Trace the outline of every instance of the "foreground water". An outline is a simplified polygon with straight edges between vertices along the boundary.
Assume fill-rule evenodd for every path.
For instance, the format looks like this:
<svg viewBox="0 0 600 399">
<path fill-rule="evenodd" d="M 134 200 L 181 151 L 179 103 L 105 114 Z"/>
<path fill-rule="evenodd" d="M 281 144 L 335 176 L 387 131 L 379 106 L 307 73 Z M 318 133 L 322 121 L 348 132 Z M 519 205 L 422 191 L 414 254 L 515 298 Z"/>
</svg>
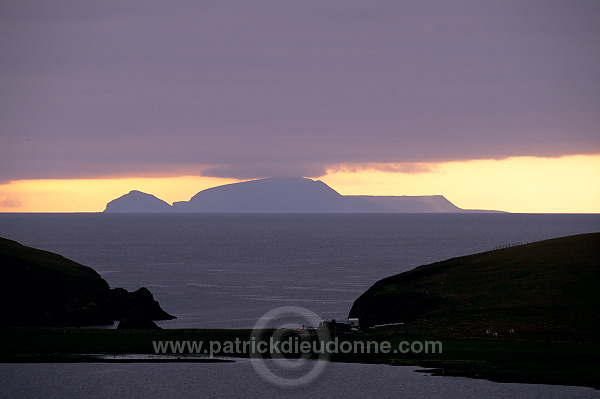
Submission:
<svg viewBox="0 0 600 399">
<path fill-rule="evenodd" d="M 36 364 L 0 365 L 0 398 L 57 398 L 136 397 L 149 399 L 156 398 L 283 398 L 331 397 L 352 398 L 436 398 L 455 399 L 476 398 L 542 398 L 546 399 L 563 398 L 598 398 L 598 392 L 590 388 L 543 385 L 502 383 L 456 377 L 437 377 L 415 372 L 416 368 L 379 365 L 341 364 L 330 364 L 323 376 L 310 385 L 296 389 L 284 389 L 273 386 L 264 381 L 254 372 L 247 359 L 233 363 L 197 364 Z"/>
<path fill-rule="evenodd" d="M 259 317 L 273 308 L 286 305 L 302 306 L 325 318 L 345 318 L 356 298 L 378 279 L 425 264 L 449 258 L 488 250 L 498 246 L 588 232 L 600 231 L 600 215 L 455 214 L 369 215 L 129 215 L 107 214 L 0 214 L 0 235 L 34 247 L 56 252 L 94 268 L 113 286 L 134 289 L 144 286 L 150 288 L 165 310 L 177 316 L 177 320 L 160 323 L 166 328 L 251 328 Z M 303 397 L 307 395 L 335 395 L 375 397 L 543 397 L 597 397 L 597 391 L 585 388 L 519 384 L 500 384 L 472 379 L 435 377 L 415 373 L 413 368 L 375 365 L 331 364 L 325 375 L 309 386 L 295 391 L 284 391 L 261 380 L 246 361 L 222 364 L 0 364 L 0 397 L 212 397 Z"/>
</svg>

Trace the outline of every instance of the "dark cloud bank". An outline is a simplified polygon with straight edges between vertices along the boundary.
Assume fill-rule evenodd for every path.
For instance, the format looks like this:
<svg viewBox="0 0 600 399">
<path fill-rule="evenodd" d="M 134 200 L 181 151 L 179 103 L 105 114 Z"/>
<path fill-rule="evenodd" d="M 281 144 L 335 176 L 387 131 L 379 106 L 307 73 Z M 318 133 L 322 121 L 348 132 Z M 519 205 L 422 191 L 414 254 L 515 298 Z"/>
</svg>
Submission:
<svg viewBox="0 0 600 399">
<path fill-rule="evenodd" d="M 594 1 L 421 2 L 377 1 L 146 2 L 108 1 L 98 2 L 13 0 L 0 3 L 0 93 L 0 179 L 97 177 L 136 174 L 200 174 L 225 177 L 252 178 L 276 175 L 320 176 L 329 165 L 378 162 L 426 162 L 528 155 L 541 156 L 600 153 L 600 51 L 600 3 Z"/>
</svg>

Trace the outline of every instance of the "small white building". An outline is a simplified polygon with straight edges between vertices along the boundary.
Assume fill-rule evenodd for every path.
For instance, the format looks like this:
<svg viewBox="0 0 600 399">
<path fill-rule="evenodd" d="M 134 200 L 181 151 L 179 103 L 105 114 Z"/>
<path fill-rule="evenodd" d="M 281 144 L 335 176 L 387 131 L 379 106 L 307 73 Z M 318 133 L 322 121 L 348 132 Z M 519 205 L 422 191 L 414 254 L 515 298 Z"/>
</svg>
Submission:
<svg viewBox="0 0 600 399">
<path fill-rule="evenodd" d="M 348 318 L 348 325 L 349 323 L 352 327 L 353 328 L 359 328 L 359 319 L 357 318 Z"/>
</svg>

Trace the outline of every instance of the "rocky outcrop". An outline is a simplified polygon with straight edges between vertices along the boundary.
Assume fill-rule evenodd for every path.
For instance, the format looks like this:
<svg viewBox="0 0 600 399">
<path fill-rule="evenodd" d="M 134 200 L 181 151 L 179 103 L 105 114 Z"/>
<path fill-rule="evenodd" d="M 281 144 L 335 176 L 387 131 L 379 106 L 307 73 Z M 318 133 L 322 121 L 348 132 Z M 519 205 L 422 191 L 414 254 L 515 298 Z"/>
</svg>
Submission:
<svg viewBox="0 0 600 399">
<path fill-rule="evenodd" d="M 147 288 L 143 287 L 133 292 L 130 292 L 122 288 L 115 288 L 110 290 L 108 305 L 112 316 L 114 320 L 119 320 L 120 322 L 117 328 L 122 329 L 134 329 L 159 328 L 152 320 L 170 320 L 176 318 L 163 310 Z"/>
</svg>

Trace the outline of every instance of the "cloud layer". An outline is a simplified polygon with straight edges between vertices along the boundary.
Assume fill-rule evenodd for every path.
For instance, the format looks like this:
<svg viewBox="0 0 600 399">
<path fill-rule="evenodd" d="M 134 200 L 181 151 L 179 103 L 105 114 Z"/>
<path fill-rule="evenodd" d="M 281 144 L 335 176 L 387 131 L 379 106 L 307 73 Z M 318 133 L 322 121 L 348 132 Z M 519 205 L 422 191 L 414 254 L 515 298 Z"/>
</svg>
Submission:
<svg viewBox="0 0 600 399">
<path fill-rule="evenodd" d="M 493 5 L 478 1 L 445 2 L 397 1 L 231 1 L 159 1 L 141 2 L 108 0 L 103 2 L 10 0 L 0 4 L 0 93 L 0 179 L 93 177 L 144 174 L 201 174 L 209 176 L 248 178 L 281 175 L 320 176 L 328 167 L 345 164 L 422 163 L 451 160 L 600 153 L 600 52 L 599 3 L 595 1 L 504 1 Z"/>
</svg>

